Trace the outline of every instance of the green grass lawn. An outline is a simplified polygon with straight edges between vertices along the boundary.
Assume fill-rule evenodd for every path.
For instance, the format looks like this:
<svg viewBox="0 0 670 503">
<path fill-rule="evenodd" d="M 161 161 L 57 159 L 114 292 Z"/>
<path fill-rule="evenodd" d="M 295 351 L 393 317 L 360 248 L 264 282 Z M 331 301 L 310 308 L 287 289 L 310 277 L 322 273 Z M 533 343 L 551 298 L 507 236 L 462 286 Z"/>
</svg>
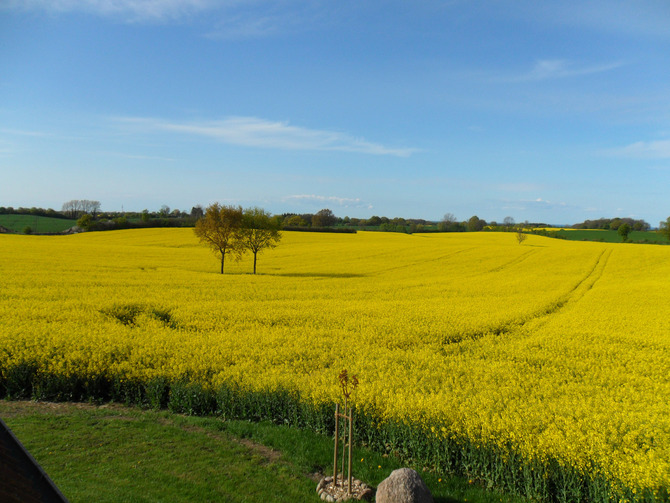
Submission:
<svg viewBox="0 0 670 503">
<path fill-rule="evenodd" d="M 271 424 L 240 421 L 223 421 L 219 418 L 183 416 L 163 411 L 144 410 L 111 404 L 100 406 L 81 404 L 46 403 L 0 400 L 0 415 L 48 474 L 70 502 L 196 502 L 215 501 L 238 502 L 321 502 L 315 491 L 319 476 L 332 470 L 332 438 L 310 432 Z M 417 468 L 434 496 L 436 503 L 463 502 L 520 502 L 524 499 L 488 491 L 466 479 L 441 475 Z M 375 487 L 395 469 L 403 465 L 397 460 L 363 449 L 355 449 L 353 473 L 355 477 Z"/>
<path fill-rule="evenodd" d="M 33 233 L 57 233 L 68 229 L 76 225 L 76 220 L 64 219 L 49 217 L 38 216 L 18 214 L 0 214 L 0 225 L 14 232 L 23 233 L 26 227 L 30 227 Z"/>
</svg>

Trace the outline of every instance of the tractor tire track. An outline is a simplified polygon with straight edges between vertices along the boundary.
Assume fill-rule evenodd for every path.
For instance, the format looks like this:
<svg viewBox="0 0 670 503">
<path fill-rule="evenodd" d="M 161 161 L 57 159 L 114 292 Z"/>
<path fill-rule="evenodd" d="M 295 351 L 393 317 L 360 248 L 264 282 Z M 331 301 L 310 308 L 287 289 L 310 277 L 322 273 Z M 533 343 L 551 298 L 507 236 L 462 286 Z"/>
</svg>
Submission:
<svg viewBox="0 0 670 503">
<path fill-rule="evenodd" d="M 466 340 L 475 340 L 488 335 L 498 336 L 503 335 L 509 335 L 520 330 L 531 321 L 539 322 L 540 325 L 547 322 L 551 316 L 558 313 L 569 303 L 577 302 L 585 296 L 602 277 L 613 251 L 609 249 L 600 253 L 591 269 L 565 294 L 529 316 L 518 320 L 511 320 L 498 326 L 458 335 L 442 341 L 442 347 Z M 525 256 L 521 256 L 518 261 L 524 260 Z"/>
<path fill-rule="evenodd" d="M 517 257 L 507 262 L 485 272 L 490 273 L 498 272 L 508 267 L 513 266 L 526 260 L 532 254 L 536 253 L 536 250 L 530 250 Z"/>
</svg>

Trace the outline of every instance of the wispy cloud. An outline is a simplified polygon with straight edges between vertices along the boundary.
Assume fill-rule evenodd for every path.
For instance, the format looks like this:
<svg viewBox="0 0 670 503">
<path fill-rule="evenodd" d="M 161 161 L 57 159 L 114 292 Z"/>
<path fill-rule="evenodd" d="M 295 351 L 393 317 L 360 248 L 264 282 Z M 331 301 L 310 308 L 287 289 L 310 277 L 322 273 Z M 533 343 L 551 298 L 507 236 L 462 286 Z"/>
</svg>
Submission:
<svg viewBox="0 0 670 503">
<path fill-rule="evenodd" d="M 128 21 L 169 21 L 191 16 L 198 13 L 220 7 L 221 3 L 214 0 L 7 0 L 0 5 L 0 9 L 11 10 L 63 12 L 85 12 L 101 16 L 121 17 Z M 228 1 L 227 4 L 237 3 L 234 1 Z"/>
<path fill-rule="evenodd" d="M 291 125 L 287 122 L 272 121 L 253 117 L 230 117 L 216 121 L 188 122 L 178 122 L 152 118 L 126 118 L 116 118 L 117 122 L 149 132 L 157 132 L 161 131 L 193 135 L 211 138 L 224 143 L 250 147 L 271 148 L 287 150 L 339 151 L 346 152 L 407 157 L 419 150 L 412 148 L 395 148 L 372 142 L 340 132 L 304 128 Z"/>
<path fill-rule="evenodd" d="M 544 186 L 536 183 L 526 182 L 511 182 L 497 185 L 496 188 L 499 190 L 507 192 L 536 192 L 540 190 L 544 189 Z"/>
<path fill-rule="evenodd" d="M 178 159 L 173 158 L 158 156 L 145 155 L 135 154 L 129 154 L 112 152 L 107 154 L 109 155 L 119 157 L 127 159 L 138 160 L 147 160 L 151 161 L 152 160 L 170 162 L 174 162 Z"/>
<path fill-rule="evenodd" d="M 502 207 L 503 209 L 508 210 L 531 211 L 551 210 L 564 208 L 568 206 L 565 202 L 554 202 L 541 198 L 537 198 L 532 200 L 528 200 L 504 201 Z"/>
<path fill-rule="evenodd" d="M 310 195 L 302 194 L 300 195 L 292 195 L 284 197 L 282 201 L 287 202 L 316 203 L 327 205 L 335 205 L 346 208 L 351 207 L 372 209 L 372 204 L 364 202 L 359 198 L 351 198 L 332 196 Z"/>
<path fill-rule="evenodd" d="M 618 62 L 590 65 L 584 65 L 563 59 L 544 59 L 536 62 L 533 68 L 529 71 L 520 75 L 503 78 L 502 80 L 510 82 L 525 82 L 561 79 L 596 74 L 613 70 L 618 68 L 624 66 L 624 62 Z"/>
<path fill-rule="evenodd" d="M 16 129 L 2 128 L 0 130 L 0 134 L 4 134 L 16 136 L 33 137 L 47 137 L 54 136 L 50 133 L 47 133 L 39 131 L 20 130 Z"/>
<path fill-rule="evenodd" d="M 670 12 L 670 6 L 666 0 L 651 0 L 643 2 L 613 2 L 606 0 L 565 0 L 558 2 L 538 2 L 527 0 L 520 8 L 526 7 L 526 15 L 532 16 L 533 21 L 537 22 L 538 16 L 545 18 L 549 22 L 609 32 L 629 34 L 636 36 L 653 37 L 660 36 L 667 39 L 670 34 L 667 23 Z"/>
<path fill-rule="evenodd" d="M 617 156 L 644 159 L 670 159 L 670 139 L 662 139 L 664 140 L 641 141 L 636 142 L 623 147 L 608 150 L 606 153 Z"/>
<path fill-rule="evenodd" d="M 260 9 L 257 2 L 241 3 L 227 8 L 217 20 L 212 30 L 206 36 L 213 39 L 229 39 L 262 38 L 286 34 L 293 34 L 297 32 L 316 29 L 329 22 L 321 2 L 297 1 L 290 2 L 274 2 L 263 3 Z"/>
<path fill-rule="evenodd" d="M 142 23 L 147 22 L 170 23 L 188 20 L 197 16 L 207 15 L 206 23 L 209 27 L 205 34 L 207 38 L 220 39 L 259 38 L 309 29 L 328 21 L 321 3 L 302 0 L 294 0 L 275 2 L 264 0 L 5 0 L 0 2 L 0 10 L 40 11 L 65 14 L 75 12 L 82 12 L 97 16 L 111 18 L 131 23 Z"/>
</svg>

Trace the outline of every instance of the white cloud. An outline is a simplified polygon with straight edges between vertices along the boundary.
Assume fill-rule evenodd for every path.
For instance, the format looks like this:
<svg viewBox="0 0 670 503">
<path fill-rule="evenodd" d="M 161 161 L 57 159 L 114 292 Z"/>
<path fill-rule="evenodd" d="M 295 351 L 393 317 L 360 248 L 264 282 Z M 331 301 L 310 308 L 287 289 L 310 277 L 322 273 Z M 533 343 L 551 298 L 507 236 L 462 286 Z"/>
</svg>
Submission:
<svg viewBox="0 0 670 503">
<path fill-rule="evenodd" d="M 543 60 L 538 60 L 529 72 L 514 77 L 503 79 L 510 82 L 517 82 L 538 81 L 560 79 L 600 73 L 605 72 L 621 67 L 625 64 L 620 62 L 592 65 L 587 66 L 578 64 L 574 62 L 562 59 L 545 59 Z"/>
<path fill-rule="evenodd" d="M 287 122 L 270 121 L 253 117 L 229 117 L 218 121 L 186 122 L 179 122 L 150 118 L 116 118 L 118 122 L 151 132 L 164 131 L 207 137 L 229 144 L 242 146 L 291 150 L 337 151 L 403 157 L 407 157 L 418 150 L 411 148 L 393 148 L 354 137 L 345 133 L 305 128 L 291 125 Z"/>
<path fill-rule="evenodd" d="M 670 139 L 665 140 L 639 141 L 617 149 L 610 150 L 609 153 L 617 156 L 637 158 L 648 159 L 670 159 Z"/>
<path fill-rule="evenodd" d="M 206 14 L 210 27 L 205 37 L 215 39 L 259 38 L 313 28 L 329 20 L 320 2 L 310 2 L 302 0 L 288 0 L 277 2 L 270 2 L 266 0 L 4 0 L 0 0 L 0 10 L 39 11 L 65 14 L 75 12 L 82 12 L 102 17 L 106 17 L 132 23 L 155 22 L 163 23 L 178 22 Z"/>
<path fill-rule="evenodd" d="M 25 10 L 37 10 L 55 12 L 86 12 L 101 16 L 122 17 L 129 21 L 167 21 L 189 16 L 221 6 L 221 2 L 217 2 L 213 0 L 8 0 L 0 9 Z M 225 4 L 236 3 L 229 1 Z"/>
<path fill-rule="evenodd" d="M 365 208 L 372 209 L 372 205 L 364 202 L 359 198 L 351 198 L 332 196 L 326 196 L 302 194 L 300 195 L 293 195 L 287 196 L 282 200 L 285 202 L 292 202 L 290 201 L 310 203 L 329 204 L 347 208 L 348 207 Z"/>
</svg>

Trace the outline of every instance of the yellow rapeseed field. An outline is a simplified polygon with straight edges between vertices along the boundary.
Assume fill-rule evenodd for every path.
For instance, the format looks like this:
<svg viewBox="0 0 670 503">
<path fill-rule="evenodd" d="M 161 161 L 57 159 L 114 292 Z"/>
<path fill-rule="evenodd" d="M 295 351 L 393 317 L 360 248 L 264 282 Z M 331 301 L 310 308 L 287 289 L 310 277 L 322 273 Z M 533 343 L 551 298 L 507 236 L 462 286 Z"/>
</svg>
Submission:
<svg viewBox="0 0 670 503">
<path fill-rule="evenodd" d="M 145 229 L 51 237 L 0 235 L 0 368 L 3 372 L 28 361 L 45 374 L 65 376 L 113 376 L 144 381 L 159 377 L 175 379 L 186 376 L 211 388 L 234 384 L 245 390 L 297 390 L 303 400 L 319 403 L 338 400 L 337 373 L 345 368 L 359 377 L 354 403 L 383 422 L 408 425 L 437 442 L 467 440 L 471 449 L 498 453 L 499 463 L 539 470 L 562 469 L 568 476 L 605 482 L 604 499 L 665 499 L 670 482 L 670 247 L 562 241 L 532 235 L 520 246 L 513 233 L 405 234 L 381 233 L 335 234 L 285 232 L 280 246 L 259 256 L 259 275 L 251 275 L 251 259 L 226 263 L 226 275 L 219 275 L 217 259 L 198 242 L 191 229 Z M 459 455 L 462 470 L 468 472 L 469 456 Z M 561 492 L 555 481 L 549 491 Z"/>
</svg>

